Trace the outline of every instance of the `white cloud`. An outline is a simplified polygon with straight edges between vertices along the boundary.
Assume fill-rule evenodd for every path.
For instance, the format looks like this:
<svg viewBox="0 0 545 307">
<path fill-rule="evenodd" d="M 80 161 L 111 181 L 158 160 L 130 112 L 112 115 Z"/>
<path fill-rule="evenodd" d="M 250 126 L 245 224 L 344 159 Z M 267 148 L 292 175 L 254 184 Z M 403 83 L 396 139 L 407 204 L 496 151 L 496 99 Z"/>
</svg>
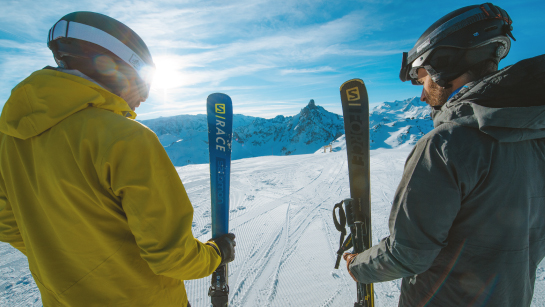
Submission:
<svg viewBox="0 0 545 307">
<path fill-rule="evenodd" d="M 324 66 L 326 67 L 320 67 L 308 69 L 282 69 L 280 72 L 281 75 L 292 74 L 307 74 L 325 72 L 331 72 L 335 71 L 334 69 L 328 66 Z"/>
<path fill-rule="evenodd" d="M 46 66 L 55 64 L 51 53 L 44 44 L 32 43 L 21 43 L 9 40 L 0 40 L 0 47 L 2 51 L 0 58 L 0 87 L 0 103 L 4 103 L 8 98 L 12 88 L 27 77 L 33 72 Z"/>
</svg>

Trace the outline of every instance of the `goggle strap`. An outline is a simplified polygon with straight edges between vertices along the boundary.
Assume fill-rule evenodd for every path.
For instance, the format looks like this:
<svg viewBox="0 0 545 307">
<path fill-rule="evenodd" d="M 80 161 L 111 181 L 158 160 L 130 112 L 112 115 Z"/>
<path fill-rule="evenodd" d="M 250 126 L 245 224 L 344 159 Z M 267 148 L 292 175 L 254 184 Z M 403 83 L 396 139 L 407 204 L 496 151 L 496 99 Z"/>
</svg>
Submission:
<svg viewBox="0 0 545 307">
<path fill-rule="evenodd" d="M 108 33 L 94 27 L 73 21 L 69 22 L 65 20 L 60 20 L 50 29 L 48 37 L 48 45 L 52 41 L 62 38 L 73 38 L 89 42 L 100 46 L 110 51 L 134 69 L 143 80 L 147 80 L 147 72 L 142 68 L 147 67 L 154 68 L 145 62 L 135 53 L 128 47 L 118 39 Z"/>
</svg>

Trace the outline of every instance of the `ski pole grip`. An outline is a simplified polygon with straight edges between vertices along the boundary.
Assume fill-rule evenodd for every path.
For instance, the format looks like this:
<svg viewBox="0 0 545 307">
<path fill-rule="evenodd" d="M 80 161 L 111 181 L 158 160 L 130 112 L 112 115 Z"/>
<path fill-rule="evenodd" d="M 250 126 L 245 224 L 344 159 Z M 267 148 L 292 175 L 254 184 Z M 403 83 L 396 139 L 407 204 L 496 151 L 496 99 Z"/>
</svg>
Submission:
<svg viewBox="0 0 545 307">
<path fill-rule="evenodd" d="M 348 226 L 351 227 L 355 226 L 355 223 L 365 223 L 365 219 L 363 215 L 361 206 L 360 199 L 358 199 L 348 198 L 344 200 L 345 211 L 347 223 Z"/>
<path fill-rule="evenodd" d="M 343 201 L 345 208 L 345 212 L 347 224 L 348 227 L 354 227 L 355 225 L 353 210 L 353 203 L 354 199 L 350 198 L 348 198 Z"/>
</svg>

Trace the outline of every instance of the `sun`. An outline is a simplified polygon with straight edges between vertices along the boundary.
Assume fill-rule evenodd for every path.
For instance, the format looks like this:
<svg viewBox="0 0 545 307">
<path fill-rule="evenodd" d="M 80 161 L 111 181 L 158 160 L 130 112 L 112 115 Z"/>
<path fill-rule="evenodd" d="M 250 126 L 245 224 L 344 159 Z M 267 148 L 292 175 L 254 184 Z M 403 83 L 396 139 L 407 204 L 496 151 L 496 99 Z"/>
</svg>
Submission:
<svg viewBox="0 0 545 307">
<path fill-rule="evenodd" d="M 154 62 L 156 66 L 156 72 L 155 70 L 152 86 L 152 88 L 159 89 L 170 89 L 174 88 L 179 87 L 184 84 L 184 79 L 183 75 L 181 71 L 182 66 L 181 60 L 175 56 L 166 55 L 154 57 Z"/>
</svg>

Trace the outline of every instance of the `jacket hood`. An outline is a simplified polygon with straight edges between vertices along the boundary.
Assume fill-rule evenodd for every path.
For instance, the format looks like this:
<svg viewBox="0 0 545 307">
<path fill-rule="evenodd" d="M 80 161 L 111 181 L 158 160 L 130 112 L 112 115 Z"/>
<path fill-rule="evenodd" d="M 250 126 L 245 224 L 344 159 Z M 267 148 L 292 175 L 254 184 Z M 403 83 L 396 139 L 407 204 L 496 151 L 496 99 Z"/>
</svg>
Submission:
<svg viewBox="0 0 545 307">
<path fill-rule="evenodd" d="M 545 54 L 536 57 L 524 60 L 490 75 L 482 79 L 468 84 L 448 101 L 441 109 L 432 111 L 432 116 L 435 127 L 450 122 L 470 127 L 477 128 L 501 142 L 515 142 L 533 139 L 545 138 L 545 97 L 543 93 L 545 86 Z"/>
<path fill-rule="evenodd" d="M 2 111 L 0 118 L 0 132 L 21 139 L 26 139 L 40 134 L 69 116 L 88 107 L 96 107 L 112 111 L 120 115 L 134 119 L 136 115 L 123 99 L 94 83 L 78 76 L 50 69 L 44 69 L 35 72 L 15 87 L 12 92 Z"/>
</svg>

